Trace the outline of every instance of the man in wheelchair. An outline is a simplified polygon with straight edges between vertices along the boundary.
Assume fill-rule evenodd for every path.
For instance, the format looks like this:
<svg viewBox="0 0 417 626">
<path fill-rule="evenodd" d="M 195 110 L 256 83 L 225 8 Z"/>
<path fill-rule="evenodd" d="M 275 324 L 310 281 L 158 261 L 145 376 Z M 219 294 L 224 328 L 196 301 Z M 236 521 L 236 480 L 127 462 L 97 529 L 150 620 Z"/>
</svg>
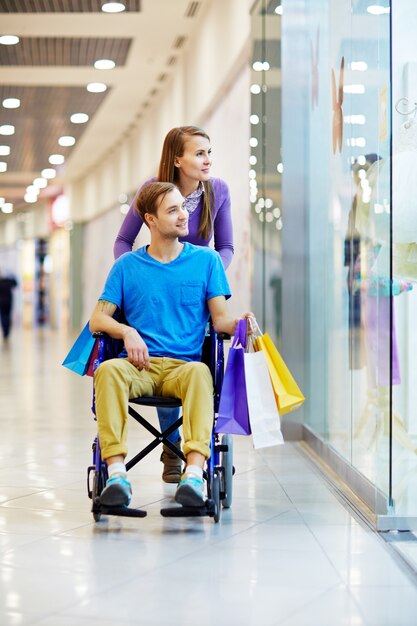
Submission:
<svg viewBox="0 0 417 626">
<path fill-rule="evenodd" d="M 186 458 L 186 468 L 175 495 L 175 500 L 184 506 L 201 506 L 204 502 L 203 466 L 210 453 L 210 442 L 213 420 L 213 381 L 208 367 L 200 361 L 207 321 L 211 315 L 215 332 L 233 334 L 237 323 L 227 312 L 226 299 L 230 297 L 230 290 L 220 257 L 215 251 L 178 240 L 188 234 L 188 212 L 182 205 L 184 199 L 176 186 L 170 183 L 155 182 L 145 186 L 136 198 L 136 207 L 151 233 L 151 243 L 133 252 L 126 253 L 114 263 L 90 320 L 90 332 L 100 331 L 124 342 L 123 358 L 110 359 L 100 364 L 95 373 L 96 412 L 102 457 L 107 463 L 109 477 L 100 497 L 101 503 L 107 506 L 129 505 L 131 490 L 124 462 L 127 451 L 128 398 L 152 395 L 181 398 L 183 406 L 183 452 Z M 122 310 L 126 323 L 117 322 L 113 317 L 117 309 Z"/>
</svg>

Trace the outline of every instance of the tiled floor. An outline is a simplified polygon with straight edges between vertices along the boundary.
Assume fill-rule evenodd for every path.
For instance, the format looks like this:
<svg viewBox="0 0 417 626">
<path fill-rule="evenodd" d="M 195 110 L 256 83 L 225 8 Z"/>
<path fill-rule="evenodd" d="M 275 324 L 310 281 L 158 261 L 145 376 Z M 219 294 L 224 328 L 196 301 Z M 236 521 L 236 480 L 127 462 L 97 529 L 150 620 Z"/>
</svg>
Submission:
<svg viewBox="0 0 417 626">
<path fill-rule="evenodd" d="M 173 487 L 161 484 L 158 454 L 143 463 L 133 474 L 134 504 L 148 509 L 146 519 L 105 518 L 100 523 L 93 522 L 86 493 L 86 473 L 95 426 L 89 411 L 91 381 L 77 376 L 59 366 L 69 342 L 50 331 L 21 332 L 16 329 L 9 346 L 0 348 L 0 413 L 1 417 L 0 502 L 0 622 L 1 626 L 35 624 L 41 626 L 125 625 L 314 626 L 415 626 L 417 622 L 417 588 L 399 561 L 393 558 L 387 544 L 352 517 L 293 444 L 255 452 L 249 439 L 235 438 L 235 459 L 234 502 L 217 526 L 209 519 L 165 519 L 158 514 L 162 501 L 172 497 Z M 143 435 L 135 423 L 131 427 L 131 449 Z"/>
</svg>

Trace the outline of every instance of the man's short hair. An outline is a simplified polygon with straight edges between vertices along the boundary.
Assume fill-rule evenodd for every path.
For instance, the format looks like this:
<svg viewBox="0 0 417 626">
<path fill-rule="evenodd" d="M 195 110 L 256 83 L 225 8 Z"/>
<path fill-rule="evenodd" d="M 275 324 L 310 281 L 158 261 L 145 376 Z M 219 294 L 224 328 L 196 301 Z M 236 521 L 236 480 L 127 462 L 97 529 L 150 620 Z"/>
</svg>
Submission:
<svg viewBox="0 0 417 626">
<path fill-rule="evenodd" d="M 167 193 L 177 189 L 175 184 L 167 182 L 153 182 L 144 186 L 140 191 L 136 197 L 134 206 L 142 218 L 142 219 L 146 224 L 145 214 L 149 213 L 150 214 L 156 215 L 158 206 Z"/>
</svg>

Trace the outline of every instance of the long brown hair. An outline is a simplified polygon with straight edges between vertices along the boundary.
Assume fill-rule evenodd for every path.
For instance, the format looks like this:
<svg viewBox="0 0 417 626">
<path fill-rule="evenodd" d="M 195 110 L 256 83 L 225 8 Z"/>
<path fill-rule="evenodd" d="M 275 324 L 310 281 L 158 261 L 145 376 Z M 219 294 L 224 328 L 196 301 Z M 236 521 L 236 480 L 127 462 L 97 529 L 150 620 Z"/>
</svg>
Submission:
<svg viewBox="0 0 417 626">
<path fill-rule="evenodd" d="M 171 182 L 178 185 L 179 174 L 178 169 L 174 164 L 176 157 L 181 157 L 184 152 L 184 144 L 188 137 L 197 136 L 205 137 L 209 142 L 210 139 L 206 132 L 200 128 L 193 126 L 183 126 L 171 129 L 166 136 L 164 141 L 158 173 L 157 180 L 161 182 Z M 212 214 L 214 199 L 213 189 L 210 181 L 203 181 L 204 191 L 204 199 L 198 233 L 204 239 L 208 239 L 212 233 L 213 225 Z"/>
</svg>

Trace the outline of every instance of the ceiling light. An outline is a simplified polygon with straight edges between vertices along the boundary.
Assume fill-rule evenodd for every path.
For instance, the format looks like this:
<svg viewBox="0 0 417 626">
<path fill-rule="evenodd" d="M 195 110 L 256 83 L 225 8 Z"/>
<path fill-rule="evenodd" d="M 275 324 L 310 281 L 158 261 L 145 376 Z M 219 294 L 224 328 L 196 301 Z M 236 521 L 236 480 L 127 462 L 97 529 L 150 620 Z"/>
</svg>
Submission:
<svg viewBox="0 0 417 626">
<path fill-rule="evenodd" d="M 54 165 L 61 165 L 64 163 L 65 159 L 66 158 L 62 155 L 58 154 L 53 154 L 48 157 L 49 164 L 50 163 Z"/>
<path fill-rule="evenodd" d="M 76 141 L 74 137 L 70 136 L 63 136 L 58 139 L 58 141 L 59 145 L 69 147 L 67 146 L 72 146 L 74 145 Z"/>
<path fill-rule="evenodd" d="M 40 190 L 39 189 L 38 187 L 32 184 L 33 185 L 29 185 L 26 189 L 26 192 L 31 195 L 38 195 Z"/>
<path fill-rule="evenodd" d="M 354 71 L 365 71 L 368 69 L 368 65 L 366 62 L 362 61 L 352 61 L 351 64 L 351 69 Z"/>
<path fill-rule="evenodd" d="M 260 120 L 259 121 L 259 116 L 255 114 L 251 114 L 253 115 L 250 115 L 250 123 L 254 125 L 256 125 L 258 124 Z"/>
<path fill-rule="evenodd" d="M 346 93 L 357 94 L 361 94 L 365 93 L 365 85 L 361 84 L 348 84 L 350 85 L 345 85 L 343 88 L 343 92 Z"/>
<path fill-rule="evenodd" d="M 1 207 L 1 211 L 4 213 L 12 213 L 13 211 L 13 204 L 11 203 L 4 203 Z"/>
<path fill-rule="evenodd" d="M 95 60 L 94 67 L 95 69 L 104 70 L 109 70 L 114 68 L 116 64 L 113 60 L 107 59 L 100 59 L 96 61 Z"/>
<path fill-rule="evenodd" d="M 9 125 L 5 124 L 7 125 L 1 125 L 0 128 L 0 135 L 13 135 L 15 132 L 15 128 L 13 125 Z"/>
<path fill-rule="evenodd" d="M 116 13 L 123 12 L 126 8 L 124 3 L 122 2 L 106 2 L 102 5 L 101 9 L 103 12 L 112 13 Z"/>
<path fill-rule="evenodd" d="M 85 123 L 89 120 L 89 116 L 85 113 L 76 113 L 71 115 L 70 120 L 73 123 L 77 124 L 81 124 Z"/>
<path fill-rule="evenodd" d="M 368 14 L 369 13 L 373 15 L 381 15 L 387 13 L 387 15 L 390 11 L 390 7 L 384 7 L 380 5 L 371 5 L 367 7 Z"/>
<path fill-rule="evenodd" d="M 5 203 L 5 199 L 4 197 L 0 197 L 0 207 Z"/>
<path fill-rule="evenodd" d="M 0 156 L 6 156 L 10 155 L 10 146 L 4 145 L 0 145 Z"/>
<path fill-rule="evenodd" d="M 259 94 L 261 92 L 261 88 L 259 84 L 252 84 L 250 88 L 250 92 L 253 94 Z"/>
<path fill-rule="evenodd" d="M 249 145 L 252 147 L 256 147 L 258 146 L 258 142 L 257 138 L 253 137 L 252 136 L 249 140 Z"/>
<path fill-rule="evenodd" d="M 39 189 L 47 187 L 48 183 L 47 179 L 42 177 L 38 177 L 33 180 L 33 185 Z"/>
<path fill-rule="evenodd" d="M 56 174 L 56 170 L 52 168 L 46 168 L 41 171 L 41 176 L 46 179 L 50 179 L 55 178 Z"/>
<path fill-rule="evenodd" d="M 8 171 L 7 170 L 7 162 L 1 161 L 0 162 L 0 173 Z"/>
<path fill-rule="evenodd" d="M 4 108 L 14 109 L 15 108 L 19 108 L 20 106 L 20 99 L 16 98 L 7 98 L 3 100 L 2 104 Z"/>
<path fill-rule="evenodd" d="M 103 83 L 98 82 L 95 82 L 87 84 L 86 88 L 88 92 L 95 93 L 99 93 L 103 92 L 107 90 L 107 86 Z"/>
<path fill-rule="evenodd" d="M 277 15 L 281 15 L 282 17 L 283 13 L 283 9 L 282 5 L 280 5 L 275 8 L 275 12 Z"/>
<path fill-rule="evenodd" d="M 0 44 L 5 45 L 14 45 L 18 43 L 19 43 L 19 38 L 18 36 L 10 35 L 2 35 L 4 36 L 0 36 Z"/>
<path fill-rule="evenodd" d="M 37 201 L 37 195 L 35 194 L 26 193 L 25 195 L 24 193 L 24 198 L 25 202 L 30 203 L 36 203 Z"/>
<path fill-rule="evenodd" d="M 264 62 L 260 61 L 255 61 L 252 66 L 253 70 L 256 71 L 267 71 L 270 69 L 270 65 L 269 62 L 265 61 Z"/>
</svg>

